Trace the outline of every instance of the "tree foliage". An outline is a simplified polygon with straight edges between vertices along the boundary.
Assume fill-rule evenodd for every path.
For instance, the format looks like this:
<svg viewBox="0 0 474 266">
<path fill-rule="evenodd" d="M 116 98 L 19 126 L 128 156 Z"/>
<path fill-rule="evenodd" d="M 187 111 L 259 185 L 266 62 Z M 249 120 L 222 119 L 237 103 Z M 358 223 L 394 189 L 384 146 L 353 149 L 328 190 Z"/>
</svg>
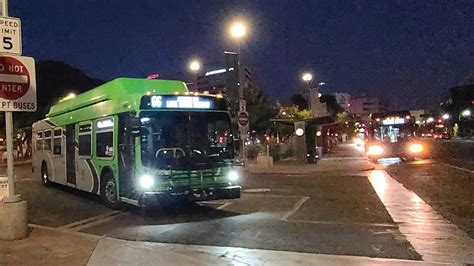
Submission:
<svg viewBox="0 0 474 266">
<path fill-rule="evenodd" d="M 270 119 L 274 118 L 278 113 L 278 111 L 275 104 L 274 104 L 264 95 L 262 90 L 259 87 L 254 86 L 245 90 L 244 91 L 244 96 L 246 100 L 247 104 L 247 110 L 249 114 L 250 130 L 255 130 L 257 134 L 261 135 L 265 133 L 271 126 Z"/>
<path fill-rule="evenodd" d="M 296 94 L 292 96 L 291 95 L 290 101 L 291 99 L 292 104 L 298 106 L 300 110 L 308 109 L 309 107 L 307 100 L 300 94 Z"/>
<path fill-rule="evenodd" d="M 281 108 L 278 114 L 278 118 L 285 119 L 297 120 L 301 120 L 311 118 L 313 117 L 311 111 L 307 109 L 301 109 L 296 105 L 292 105 L 285 107 Z"/>
<path fill-rule="evenodd" d="M 337 102 L 335 96 L 331 95 L 322 95 L 320 99 L 321 102 L 326 103 L 326 107 L 329 114 L 331 116 L 334 118 L 336 118 L 337 114 L 345 111 Z"/>
</svg>

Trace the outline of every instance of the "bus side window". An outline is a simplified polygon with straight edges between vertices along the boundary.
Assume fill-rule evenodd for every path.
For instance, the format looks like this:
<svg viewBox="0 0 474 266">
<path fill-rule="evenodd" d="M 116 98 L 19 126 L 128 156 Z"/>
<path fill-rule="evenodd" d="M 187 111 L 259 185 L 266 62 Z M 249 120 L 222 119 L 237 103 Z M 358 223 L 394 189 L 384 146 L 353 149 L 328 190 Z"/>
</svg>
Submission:
<svg viewBox="0 0 474 266">
<path fill-rule="evenodd" d="M 51 151 L 52 133 L 52 131 L 50 130 L 45 130 L 43 134 L 44 138 L 43 142 L 43 150 L 46 151 Z"/>
<path fill-rule="evenodd" d="M 83 156 L 87 157 L 91 156 L 92 146 L 92 125 L 93 124 L 89 123 L 87 124 L 79 125 L 78 149 L 79 156 Z"/>
<path fill-rule="evenodd" d="M 36 135 L 36 150 L 38 151 L 42 151 L 43 149 L 43 132 L 37 132 Z"/>
<path fill-rule="evenodd" d="M 106 158 L 113 157 L 114 153 L 113 140 L 113 133 L 114 121 L 113 117 L 110 117 L 99 120 L 97 120 L 96 125 L 96 157 L 104 157 Z"/>
<path fill-rule="evenodd" d="M 53 155 L 62 155 L 62 129 L 55 129 L 53 135 Z"/>
</svg>

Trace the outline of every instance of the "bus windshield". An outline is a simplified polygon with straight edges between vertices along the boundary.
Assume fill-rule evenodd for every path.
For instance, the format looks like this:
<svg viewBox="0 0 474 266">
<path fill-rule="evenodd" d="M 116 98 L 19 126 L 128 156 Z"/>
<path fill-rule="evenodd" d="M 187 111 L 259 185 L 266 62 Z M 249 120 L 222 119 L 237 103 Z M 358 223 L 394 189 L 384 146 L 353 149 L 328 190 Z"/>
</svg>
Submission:
<svg viewBox="0 0 474 266">
<path fill-rule="evenodd" d="M 141 139 L 141 150 L 142 162 L 144 166 L 153 168 L 181 170 L 200 169 L 212 168 L 216 164 L 223 163 L 233 158 L 233 139 L 230 126 L 230 122 L 228 114 L 224 112 L 198 112 L 176 111 L 145 111 L 141 113 L 142 130 Z"/>
</svg>

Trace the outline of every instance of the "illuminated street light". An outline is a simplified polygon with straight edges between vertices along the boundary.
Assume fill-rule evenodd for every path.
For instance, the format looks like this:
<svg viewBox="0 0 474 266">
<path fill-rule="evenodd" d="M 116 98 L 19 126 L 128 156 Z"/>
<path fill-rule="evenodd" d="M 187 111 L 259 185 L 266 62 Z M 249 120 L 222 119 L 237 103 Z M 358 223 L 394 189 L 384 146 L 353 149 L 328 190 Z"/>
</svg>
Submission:
<svg viewBox="0 0 474 266">
<path fill-rule="evenodd" d="M 198 89 L 197 83 L 197 79 L 198 73 L 201 68 L 201 64 L 199 60 L 198 60 L 195 59 L 190 62 L 188 67 L 190 71 L 194 74 L 194 90 L 197 91 Z"/>
<path fill-rule="evenodd" d="M 311 73 L 307 72 L 305 72 L 304 74 L 303 72 L 302 79 L 302 80 L 308 83 L 312 81 L 313 77 Z"/>
<path fill-rule="evenodd" d="M 471 115 L 471 111 L 469 109 L 465 109 L 467 110 L 462 111 L 461 115 L 464 117 L 470 117 Z"/>
<path fill-rule="evenodd" d="M 199 61 L 197 60 L 193 60 L 189 63 L 189 67 L 190 71 L 191 71 L 195 73 L 199 71 L 201 67 L 201 65 Z"/>
<path fill-rule="evenodd" d="M 442 117 L 445 121 L 446 120 L 450 119 L 450 114 L 446 113 L 442 115 Z"/>
<path fill-rule="evenodd" d="M 230 28 L 230 33 L 233 38 L 240 39 L 244 36 L 245 36 L 246 32 L 246 26 L 241 22 L 237 22 L 233 24 L 232 24 Z"/>
</svg>

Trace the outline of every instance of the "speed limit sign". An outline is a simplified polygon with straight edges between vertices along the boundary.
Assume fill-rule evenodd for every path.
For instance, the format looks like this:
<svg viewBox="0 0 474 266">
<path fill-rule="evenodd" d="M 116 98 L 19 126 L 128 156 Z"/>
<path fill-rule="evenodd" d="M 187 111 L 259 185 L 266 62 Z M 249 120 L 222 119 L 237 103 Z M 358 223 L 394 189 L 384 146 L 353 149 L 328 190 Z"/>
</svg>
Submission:
<svg viewBox="0 0 474 266">
<path fill-rule="evenodd" d="M 22 55 L 21 29 L 21 23 L 20 19 L 11 17 L 0 17 L 0 53 L 16 55 Z"/>
</svg>

